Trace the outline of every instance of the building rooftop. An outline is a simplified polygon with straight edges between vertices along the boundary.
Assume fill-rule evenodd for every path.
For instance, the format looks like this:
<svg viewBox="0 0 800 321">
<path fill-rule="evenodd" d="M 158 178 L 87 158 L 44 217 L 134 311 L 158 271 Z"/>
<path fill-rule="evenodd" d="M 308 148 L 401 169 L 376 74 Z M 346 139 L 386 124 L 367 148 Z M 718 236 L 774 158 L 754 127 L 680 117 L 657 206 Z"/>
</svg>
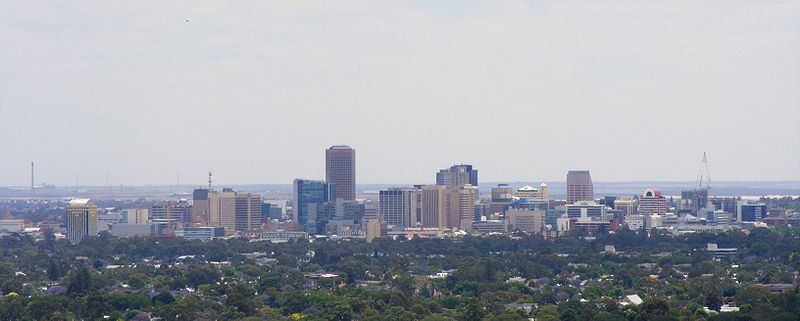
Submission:
<svg viewBox="0 0 800 321">
<path fill-rule="evenodd" d="M 87 205 L 91 203 L 92 203 L 90 199 L 77 198 L 75 199 L 70 200 L 69 205 Z"/>
</svg>

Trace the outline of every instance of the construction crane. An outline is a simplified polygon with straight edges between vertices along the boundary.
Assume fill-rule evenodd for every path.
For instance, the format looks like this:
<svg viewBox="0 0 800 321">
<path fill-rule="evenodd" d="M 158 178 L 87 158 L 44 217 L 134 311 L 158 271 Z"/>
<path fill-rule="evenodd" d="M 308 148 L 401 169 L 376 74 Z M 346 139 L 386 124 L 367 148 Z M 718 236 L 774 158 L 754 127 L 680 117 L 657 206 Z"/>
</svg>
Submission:
<svg viewBox="0 0 800 321">
<path fill-rule="evenodd" d="M 705 187 L 707 190 L 711 188 L 711 179 L 708 164 L 707 154 L 704 152 L 701 162 L 699 166 L 699 184 L 698 188 L 701 189 L 703 188 L 703 184 L 704 178 L 706 181 L 706 185 Z"/>
<path fill-rule="evenodd" d="M 698 169 L 699 173 L 698 190 L 705 190 L 706 200 L 706 208 L 714 208 L 710 191 L 711 187 L 711 180 L 706 151 L 704 153 Z M 705 187 L 702 185 L 705 178 L 706 183 Z"/>
</svg>

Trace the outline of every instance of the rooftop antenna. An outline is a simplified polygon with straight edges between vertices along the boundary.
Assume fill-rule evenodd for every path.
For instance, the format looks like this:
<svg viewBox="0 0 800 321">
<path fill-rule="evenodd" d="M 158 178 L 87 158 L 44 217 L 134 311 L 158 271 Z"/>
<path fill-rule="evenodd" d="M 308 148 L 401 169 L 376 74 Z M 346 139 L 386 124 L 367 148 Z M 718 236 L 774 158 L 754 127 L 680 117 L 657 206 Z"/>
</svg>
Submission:
<svg viewBox="0 0 800 321">
<path fill-rule="evenodd" d="M 211 190 L 212 182 L 212 172 L 209 171 L 208 174 L 208 190 Z"/>
</svg>

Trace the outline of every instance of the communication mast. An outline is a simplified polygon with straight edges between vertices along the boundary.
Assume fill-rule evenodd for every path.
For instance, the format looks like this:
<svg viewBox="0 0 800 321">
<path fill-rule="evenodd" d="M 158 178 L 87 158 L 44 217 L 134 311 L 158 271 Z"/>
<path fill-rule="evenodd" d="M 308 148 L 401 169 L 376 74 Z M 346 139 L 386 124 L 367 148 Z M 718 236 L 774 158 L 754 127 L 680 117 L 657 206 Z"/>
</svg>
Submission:
<svg viewBox="0 0 800 321">
<path fill-rule="evenodd" d="M 212 182 L 212 174 L 209 170 L 208 175 L 208 190 L 211 190 Z"/>
</svg>

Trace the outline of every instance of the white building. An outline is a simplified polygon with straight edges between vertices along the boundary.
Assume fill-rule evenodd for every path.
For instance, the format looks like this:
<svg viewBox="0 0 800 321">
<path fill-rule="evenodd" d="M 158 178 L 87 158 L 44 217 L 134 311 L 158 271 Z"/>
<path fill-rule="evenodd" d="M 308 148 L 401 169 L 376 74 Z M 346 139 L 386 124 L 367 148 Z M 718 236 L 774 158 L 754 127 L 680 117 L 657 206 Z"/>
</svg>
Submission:
<svg viewBox="0 0 800 321">
<path fill-rule="evenodd" d="M 665 214 L 667 211 L 667 200 L 665 196 L 663 196 L 659 190 L 653 188 L 645 190 L 639 199 L 638 213 L 643 215 L 658 214 Z"/>
</svg>

